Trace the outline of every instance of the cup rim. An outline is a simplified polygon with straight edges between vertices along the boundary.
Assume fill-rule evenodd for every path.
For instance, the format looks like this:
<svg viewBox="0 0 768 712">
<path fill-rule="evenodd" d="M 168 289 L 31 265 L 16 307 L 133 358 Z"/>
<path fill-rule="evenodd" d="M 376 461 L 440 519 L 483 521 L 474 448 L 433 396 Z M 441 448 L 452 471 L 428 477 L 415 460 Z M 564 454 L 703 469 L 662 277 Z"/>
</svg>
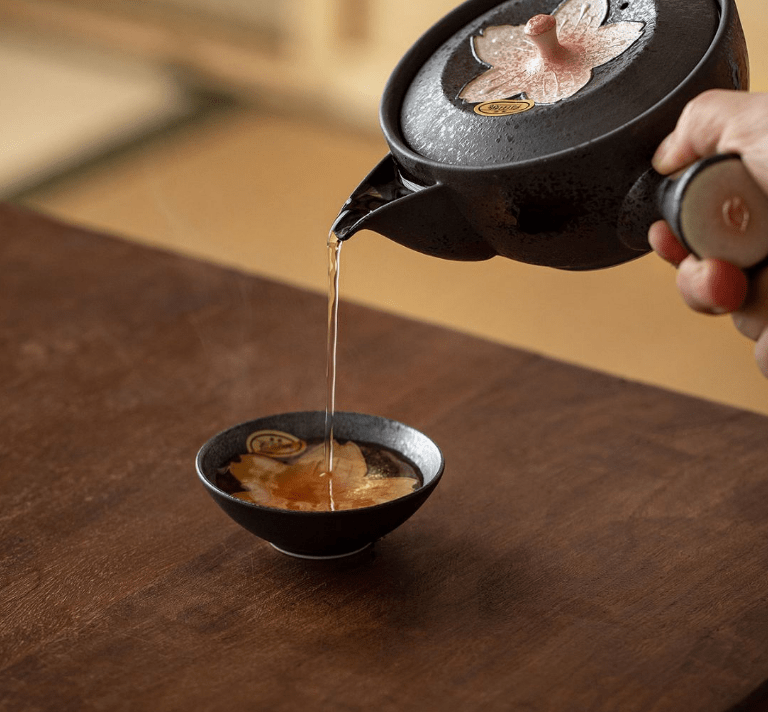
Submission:
<svg viewBox="0 0 768 712">
<path fill-rule="evenodd" d="M 444 472 L 445 462 L 443 452 L 433 439 L 413 426 L 383 416 L 349 411 L 336 411 L 334 415 L 335 421 L 339 418 L 343 421 L 363 420 L 380 422 L 403 429 L 415 435 L 427 443 L 437 458 L 437 468 L 428 478 L 419 465 L 406 455 L 406 459 L 416 466 L 422 475 L 423 481 L 422 485 L 413 491 L 394 499 L 374 505 L 331 511 L 313 511 L 293 510 L 267 506 L 235 497 L 218 487 L 207 475 L 203 466 L 204 459 L 216 443 L 238 430 L 245 430 L 274 427 L 271 423 L 276 419 L 287 420 L 305 419 L 309 417 L 325 417 L 325 411 L 316 410 L 277 413 L 237 423 L 218 432 L 209 438 L 198 450 L 195 460 L 196 473 L 204 486 L 216 497 L 222 497 L 239 506 L 270 514 L 277 513 L 290 516 L 309 519 L 355 517 L 365 513 L 383 510 L 412 499 L 423 497 L 436 487 Z M 400 456 L 405 455 L 385 442 L 364 441 L 394 449 Z"/>
</svg>

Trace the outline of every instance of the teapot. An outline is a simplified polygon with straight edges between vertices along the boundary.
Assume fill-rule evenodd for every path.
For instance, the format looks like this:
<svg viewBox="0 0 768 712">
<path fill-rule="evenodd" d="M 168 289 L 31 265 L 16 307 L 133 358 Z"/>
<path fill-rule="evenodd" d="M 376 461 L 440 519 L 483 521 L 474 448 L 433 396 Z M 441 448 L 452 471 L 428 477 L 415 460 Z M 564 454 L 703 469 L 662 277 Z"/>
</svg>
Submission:
<svg viewBox="0 0 768 712">
<path fill-rule="evenodd" d="M 341 241 L 366 228 L 425 254 L 456 260 L 481 260 L 500 255 L 521 262 L 571 270 L 589 270 L 620 264 L 650 252 L 646 230 L 655 219 L 666 218 L 681 241 L 696 255 L 721 257 L 746 268 L 768 255 L 768 200 L 736 155 L 718 155 L 698 162 L 681 175 L 665 179 L 650 167 L 655 148 L 674 127 L 687 102 L 709 88 L 747 90 L 749 78 L 746 45 L 734 0 L 467 0 L 439 21 L 412 46 L 395 68 L 383 91 L 379 121 L 390 151 L 351 194 L 331 228 Z"/>
</svg>

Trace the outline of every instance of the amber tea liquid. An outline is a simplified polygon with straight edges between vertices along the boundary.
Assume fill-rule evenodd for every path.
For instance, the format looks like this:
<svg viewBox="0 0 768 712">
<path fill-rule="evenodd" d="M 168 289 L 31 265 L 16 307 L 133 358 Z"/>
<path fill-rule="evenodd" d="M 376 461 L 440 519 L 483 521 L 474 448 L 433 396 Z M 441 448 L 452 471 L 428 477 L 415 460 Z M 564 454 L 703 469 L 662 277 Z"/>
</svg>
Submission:
<svg viewBox="0 0 768 712">
<path fill-rule="evenodd" d="M 326 393 L 326 401 L 324 443 L 325 452 L 324 473 L 328 475 L 331 501 L 333 503 L 332 483 L 333 461 L 333 420 L 335 409 L 336 366 L 338 327 L 338 305 L 340 257 L 342 242 L 330 231 L 328 239 L 328 301 L 327 334 Z"/>
<path fill-rule="evenodd" d="M 424 483 L 418 470 L 398 454 L 382 446 L 355 442 L 334 442 L 336 455 L 332 474 L 333 489 L 329 489 L 324 468 L 324 440 L 304 441 L 289 434 L 272 431 L 260 431 L 249 437 L 249 452 L 232 460 L 217 478 L 217 486 L 238 498 L 265 506 L 301 511 L 335 511 L 377 505 L 408 494 Z M 289 445 L 280 452 L 259 447 L 259 442 L 276 437 Z"/>
</svg>

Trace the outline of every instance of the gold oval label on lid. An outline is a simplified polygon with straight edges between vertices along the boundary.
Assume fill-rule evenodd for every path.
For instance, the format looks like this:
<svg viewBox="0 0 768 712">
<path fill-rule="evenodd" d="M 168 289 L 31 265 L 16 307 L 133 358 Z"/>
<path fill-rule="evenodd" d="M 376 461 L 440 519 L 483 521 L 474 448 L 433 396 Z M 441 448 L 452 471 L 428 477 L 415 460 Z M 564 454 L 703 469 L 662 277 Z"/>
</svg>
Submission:
<svg viewBox="0 0 768 712">
<path fill-rule="evenodd" d="M 520 99 L 514 100 L 503 100 L 483 102 L 474 107 L 475 113 L 484 116 L 505 116 L 517 114 L 527 111 L 535 106 L 535 102 L 530 100 Z"/>
<path fill-rule="evenodd" d="M 252 433 L 247 440 L 247 448 L 250 453 L 277 458 L 291 457 L 299 454 L 306 449 L 306 443 L 293 435 L 281 431 L 273 430 L 263 430 Z"/>
</svg>

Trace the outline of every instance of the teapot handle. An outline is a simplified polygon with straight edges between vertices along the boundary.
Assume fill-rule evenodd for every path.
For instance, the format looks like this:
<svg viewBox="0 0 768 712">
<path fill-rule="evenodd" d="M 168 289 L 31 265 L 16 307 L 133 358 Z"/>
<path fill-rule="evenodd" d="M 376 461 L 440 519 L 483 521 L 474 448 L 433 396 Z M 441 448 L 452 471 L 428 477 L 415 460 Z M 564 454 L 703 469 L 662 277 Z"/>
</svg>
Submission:
<svg viewBox="0 0 768 712">
<path fill-rule="evenodd" d="M 700 160 L 678 175 L 664 180 L 659 191 L 659 205 L 662 215 L 682 244 L 696 256 L 722 259 L 746 270 L 764 261 L 768 256 L 768 198 L 737 154 L 722 154 Z"/>
</svg>

